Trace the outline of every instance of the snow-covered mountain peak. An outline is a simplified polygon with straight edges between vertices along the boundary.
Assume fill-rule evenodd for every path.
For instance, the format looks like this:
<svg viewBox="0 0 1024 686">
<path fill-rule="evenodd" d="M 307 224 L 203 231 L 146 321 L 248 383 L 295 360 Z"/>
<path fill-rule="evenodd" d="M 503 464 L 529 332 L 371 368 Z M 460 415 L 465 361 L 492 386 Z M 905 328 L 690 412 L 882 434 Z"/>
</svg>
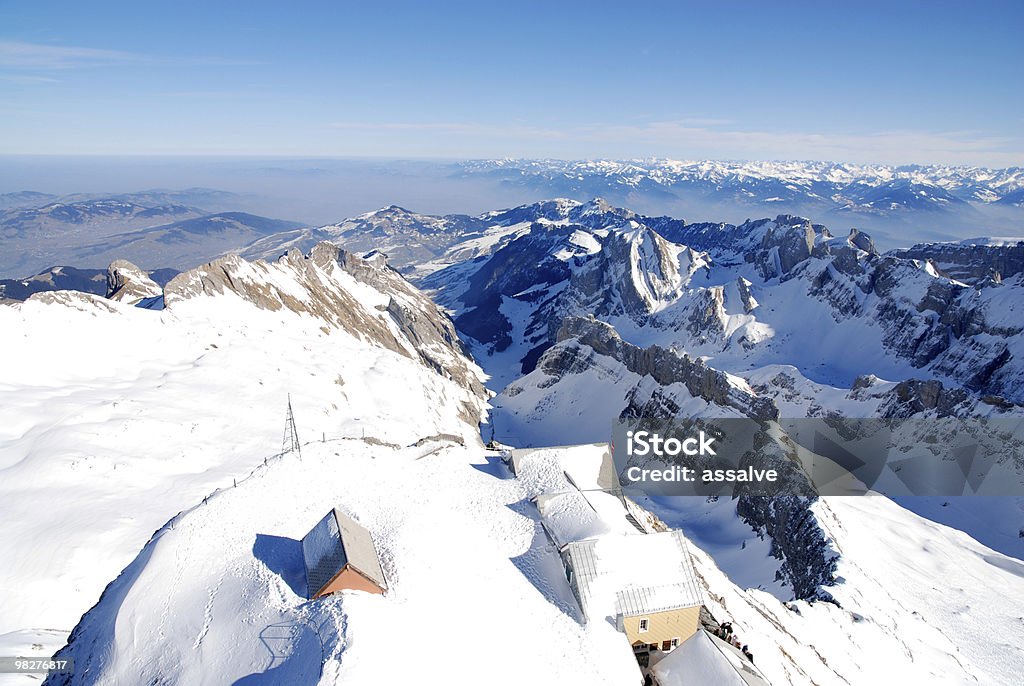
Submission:
<svg viewBox="0 0 1024 686">
<path fill-rule="evenodd" d="M 164 289 L 164 304 L 171 313 L 188 306 L 189 301 L 206 296 L 230 296 L 257 308 L 272 311 L 288 311 L 321 321 L 325 331 L 337 329 L 404 355 L 419 359 L 432 368 L 458 380 L 477 394 L 483 393 L 475 366 L 466 363 L 458 336 L 450 320 L 436 305 L 389 266 L 380 252 L 361 257 L 327 242 L 318 243 L 307 255 L 291 250 L 274 263 L 250 262 L 236 255 L 229 255 L 174 277 Z"/>
<path fill-rule="evenodd" d="M 144 301 L 155 306 L 162 306 L 162 289 L 150 278 L 148 274 L 130 262 L 123 260 L 116 260 L 109 265 L 106 278 L 107 288 L 106 298 L 132 305 L 136 305 Z"/>
</svg>

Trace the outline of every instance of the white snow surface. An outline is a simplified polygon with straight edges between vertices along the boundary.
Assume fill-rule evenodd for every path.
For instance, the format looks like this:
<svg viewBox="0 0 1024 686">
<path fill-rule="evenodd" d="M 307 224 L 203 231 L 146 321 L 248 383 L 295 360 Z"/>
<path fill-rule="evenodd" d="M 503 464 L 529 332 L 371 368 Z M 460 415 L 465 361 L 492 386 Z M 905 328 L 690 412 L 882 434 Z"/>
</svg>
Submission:
<svg viewBox="0 0 1024 686">
<path fill-rule="evenodd" d="M 0 360 L 0 404 L 5 409 L 0 431 L 0 537 L 5 563 L 0 568 L 0 636 L 19 631 L 55 630 L 67 634 L 112 578 L 133 559 L 150 535 L 174 513 L 191 506 L 216 489 L 229 487 L 281 448 L 286 406 L 290 392 L 301 439 L 375 436 L 402 446 L 439 433 L 464 434 L 466 440 L 479 441 L 477 433 L 458 418 L 460 401 L 479 404 L 464 389 L 413 359 L 358 339 L 311 316 L 260 309 L 230 294 L 198 297 L 158 313 L 79 294 L 58 295 L 65 304 L 34 301 L 0 308 L 0 330 L 4 331 L 5 353 Z M 371 298 L 366 310 L 380 316 Z"/>
<path fill-rule="evenodd" d="M 682 643 L 679 648 L 666 656 L 655 665 L 652 670 L 657 677 L 660 686 L 687 686 L 691 684 L 714 684 L 718 686 L 747 686 L 747 682 L 739 674 L 745 668 L 756 675 L 755 669 L 739 651 L 704 631 L 700 631 Z"/>
<path fill-rule="evenodd" d="M 71 655 L 92 672 L 72 683 L 241 683 L 420 683 L 425 679 L 471 684 L 486 675 L 488 683 L 636 684 L 640 677 L 625 638 L 602 618 L 585 620 L 571 595 L 557 555 L 538 526 L 532 495 L 566 487 L 558 457 L 574 449 L 552 449 L 523 462 L 518 480 L 481 447 L 452 447 L 420 459 L 418 450 L 364 445 L 357 441 L 328 441 L 271 463 L 235 488 L 223 490 L 164 526 L 82 622 Z M 783 602 L 762 591 L 737 587 L 700 548 L 689 546 L 710 609 L 720 621 L 731 620 L 740 640 L 750 646 L 758 667 L 773 684 L 871 684 L 888 683 L 1011 684 L 1024 666 L 1024 653 L 1015 640 L 1024 599 L 1024 570 L 1020 563 L 981 546 L 963 534 L 921 518 L 880 497 L 823 499 L 814 510 L 843 558 L 838 571 L 843 581 L 830 590 L 842 604 Z M 374 535 L 392 588 L 384 597 L 348 591 L 321 601 L 305 601 L 299 539 L 328 509 L 339 503 L 359 517 Z M 473 643 L 453 659 L 452 641 Z M 641 534 L 607 540 L 640 542 Z"/>
<path fill-rule="evenodd" d="M 348 440 L 306 445 L 301 461 L 295 454 L 271 463 L 235 488 L 225 490 L 164 526 L 125 572 L 108 589 L 102 603 L 84 619 L 72 651 L 80 670 L 87 665 L 93 674 L 71 683 L 149 683 L 202 684 L 245 683 L 402 684 L 432 681 L 475 684 L 485 674 L 489 683 L 621 684 L 638 682 L 640 676 L 626 640 L 605 622 L 581 623 L 555 553 L 539 529 L 526 487 L 480 448 L 454 446 L 424 458 L 414 449 L 395 449 Z M 358 516 L 374 536 L 391 586 L 386 596 L 346 591 L 319 601 L 306 601 L 299 539 L 324 513 L 339 503 Z"/>
</svg>

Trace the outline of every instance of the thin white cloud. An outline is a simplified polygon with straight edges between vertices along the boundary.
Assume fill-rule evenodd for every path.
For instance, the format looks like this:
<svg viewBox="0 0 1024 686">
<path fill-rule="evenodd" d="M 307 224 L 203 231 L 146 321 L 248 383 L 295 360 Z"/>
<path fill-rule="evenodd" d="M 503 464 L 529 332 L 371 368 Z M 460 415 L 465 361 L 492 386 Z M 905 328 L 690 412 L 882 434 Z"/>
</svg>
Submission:
<svg viewBox="0 0 1024 686">
<path fill-rule="evenodd" d="M 0 67 L 11 68 L 53 70 L 139 61 L 140 56 L 130 53 L 113 50 L 52 45 L 13 41 L 0 41 Z"/>
<path fill-rule="evenodd" d="M 178 58 L 170 58 L 117 50 L 12 41 L 0 41 L 0 68 L 7 69 L 42 71 L 53 71 L 92 67 L 121 66 L 255 66 L 263 63 L 255 61 L 203 56 Z"/>
<path fill-rule="evenodd" d="M 25 84 L 55 83 L 59 82 L 59 79 L 45 76 L 26 74 L 0 74 L 0 81 Z"/>
</svg>

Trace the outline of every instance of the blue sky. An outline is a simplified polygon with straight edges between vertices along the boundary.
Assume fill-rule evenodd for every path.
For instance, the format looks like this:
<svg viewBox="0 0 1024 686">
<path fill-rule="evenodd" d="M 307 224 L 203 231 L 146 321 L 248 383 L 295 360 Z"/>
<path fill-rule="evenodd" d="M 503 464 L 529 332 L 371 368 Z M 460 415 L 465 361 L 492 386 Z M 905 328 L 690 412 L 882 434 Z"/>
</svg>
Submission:
<svg viewBox="0 0 1024 686">
<path fill-rule="evenodd" d="M 928 162 L 1008 166 L 1024 164 L 1024 2 L 903 2 L 872 3 L 734 2 L 353 3 L 31 2 L 0 0 L 0 153 L 442 157 L 650 157 L 744 159 L 817 159 L 891 163 Z"/>
</svg>

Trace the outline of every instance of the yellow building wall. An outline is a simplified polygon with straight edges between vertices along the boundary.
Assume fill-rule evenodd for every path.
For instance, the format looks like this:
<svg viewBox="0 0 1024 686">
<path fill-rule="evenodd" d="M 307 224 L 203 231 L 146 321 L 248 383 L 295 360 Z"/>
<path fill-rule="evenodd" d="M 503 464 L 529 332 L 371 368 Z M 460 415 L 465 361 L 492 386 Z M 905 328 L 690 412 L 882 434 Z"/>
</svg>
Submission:
<svg viewBox="0 0 1024 686">
<path fill-rule="evenodd" d="M 696 606 L 637 616 L 623 617 L 623 627 L 631 645 L 642 644 L 657 644 L 660 650 L 663 641 L 669 641 L 674 638 L 678 638 L 680 644 L 686 640 L 696 632 L 699 626 L 700 606 Z M 639 627 L 641 619 L 648 619 L 648 631 L 640 633 Z"/>
</svg>

